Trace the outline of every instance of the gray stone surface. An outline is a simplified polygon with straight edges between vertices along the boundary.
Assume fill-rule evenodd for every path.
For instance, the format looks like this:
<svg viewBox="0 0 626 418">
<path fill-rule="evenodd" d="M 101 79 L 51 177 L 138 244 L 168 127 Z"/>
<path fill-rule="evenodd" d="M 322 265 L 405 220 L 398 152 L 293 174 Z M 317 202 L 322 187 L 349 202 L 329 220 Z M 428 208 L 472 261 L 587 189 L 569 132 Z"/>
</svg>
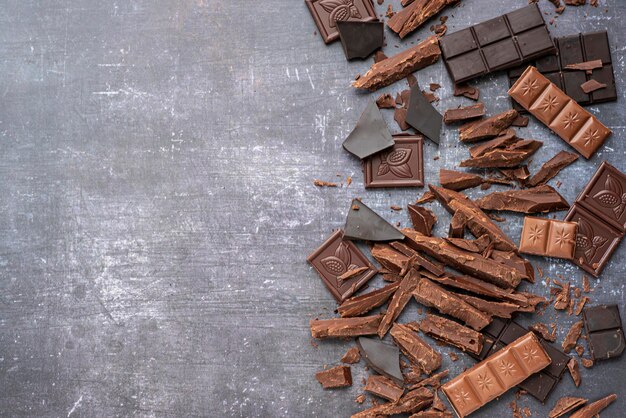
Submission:
<svg viewBox="0 0 626 418">
<path fill-rule="evenodd" d="M 361 391 L 364 364 L 353 366 L 354 386 L 348 390 L 323 391 L 312 375 L 326 363 L 334 364 L 351 344 L 339 342 L 310 343 L 308 319 L 332 316 L 335 303 L 304 258 L 335 228 L 342 226 L 351 197 L 358 196 L 392 222 L 408 223 L 405 212 L 391 213 L 390 204 L 407 205 L 422 189 L 364 191 L 359 163 L 340 147 L 370 96 L 354 92 L 349 80 L 367 69 L 371 61 L 346 63 L 339 43 L 325 47 L 302 0 L 212 0 L 62 1 L 4 0 L 0 8 L 0 351 L 0 416 L 244 416 L 249 417 L 348 416 L 363 407 L 352 401 Z M 626 171 L 624 136 L 624 57 L 626 4 L 621 0 L 600 0 L 601 7 L 568 8 L 549 29 L 556 35 L 609 28 L 620 101 L 590 108 L 615 134 L 591 161 L 580 160 L 560 175 L 561 191 L 570 203 L 603 158 Z M 562 394 L 597 398 L 615 390 L 620 398 L 603 417 L 617 417 L 625 408 L 623 359 L 582 371 L 584 385 L 576 390 L 568 375 L 545 407 L 524 396 L 518 403 L 542 417 Z M 525 0 L 465 0 L 460 8 L 446 11 L 450 32 L 526 4 Z M 457 141 L 456 130 L 447 128 L 440 147 L 426 145 L 426 181 L 436 182 L 439 167 L 454 167 L 468 152 Z M 624 316 L 624 246 L 620 248 L 591 295 L 594 302 L 618 302 Z M 451 95 L 451 83 L 441 62 L 416 74 L 421 84 L 440 83 L 438 110 L 470 102 Z M 509 108 L 504 74 L 477 81 L 489 114 Z M 566 145 L 533 119 L 520 133 L 546 142 L 532 164 L 533 170 Z M 567 262 L 533 258 L 549 278 L 559 273 L 579 286 L 583 272 Z M 511 392 L 475 415 L 479 417 L 511 416 L 507 404 L 515 398 Z M 574 319 L 550 308 L 537 320 L 559 322 L 559 341 Z M 355 180 L 349 188 L 317 189 L 312 179 L 345 181 L 347 175 Z M 517 241 L 522 217 L 508 215 L 503 228 Z M 471 363 L 460 353 L 461 362 L 444 361 L 454 375 Z M 426 26 L 401 44 L 401 48 L 430 34 Z M 440 219 L 436 231 L 441 234 L 450 217 L 434 204 Z M 416 318 L 417 305 L 412 301 L 400 321 Z M 388 34 L 387 54 L 396 52 L 397 38 Z M 540 283 L 525 288 L 547 296 L 548 288 Z M 554 8 L 544 0 L 539 3 L 550 20 Z M 384 90 L 394 92 L 406 87 L 404 80 Z M 384 112 L 390 127 L 396 129 L 390 110 Z"/>
</svg>

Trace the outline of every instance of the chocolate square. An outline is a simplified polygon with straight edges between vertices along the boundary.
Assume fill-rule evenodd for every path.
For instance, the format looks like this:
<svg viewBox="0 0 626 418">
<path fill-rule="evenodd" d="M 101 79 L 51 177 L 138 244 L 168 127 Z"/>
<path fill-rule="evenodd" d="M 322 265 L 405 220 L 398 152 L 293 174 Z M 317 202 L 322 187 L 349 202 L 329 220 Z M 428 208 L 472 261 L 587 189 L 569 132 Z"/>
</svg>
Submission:
<svg viewBox="0 0 626 418">
<path fill-rule="evenodd" d="M 602 68 L 593 70 L 593 72 L 590 78 L 607 85 L 606 87 L 592 92 L 592 98 L 594 102 L 604 102 L 614 100 L 617 98 L 616 88 L 613 70 L 613 66 L 610 64 L 605 64 Z"/>
<path fill-rule="evenodd" d="M 547 76 L 548 75 L 544 73 L 557 72 L 560 70 L 558 59 L 559 61 L 558 55 L 548 55 L 537 60 L 535 64 L 536 68 L 542 73 Z M 519 67 L 510 71 L 509 72 L 509 76 L 519 77 L 523 71 L 524 71 L 525 67 Z"/>
<path fill-rule="evenodd" d="M 376 20 L 376 14 L 371 0 L 353 0 L 347 2 L 336 0 L 305 0 L 307 6 L 312 16 L 325 43 L 330 43 L 340 38 L 335 21 L 358 20 Z"/>
<path fill-rule="evenodd" d="M 609 224 L 619 231 L 626 232 L 626 175 L 615 168 L 615 167 L 604 161 L 600 166 L 576 201 L 581 202 L 587 209 L 596 214 Z"/>
<path fill-rule="evenodd" d="M 481 46 L 487 45 L 499 40 L 509 37 L 510 34 L 503 15 L 498 17 L 473 26 L 477 40 Z"/>
<path fill-rule="evenodd" d="M 311 264 L 318 273 L 326 286 L 338 302 L 342 302 L 351 296 L 373 277 L 377 274 L 377 270 L 369 260 L 351 241 L 343 240 L 343 230 L 337 230 L 316 250 L 307 257 L 307 261 Z M 369 269 L 356 276 L 343 281 L 339 284 L 338 277 L 350 270 L 356 269 L 360 267 L 366 267 Z"/>
<path fill-rule="evenodd" d="M 512 39 L 508 38 L 483 48 L 484 57 L 490 69 L 495 70 L 502 67 L 512 66 L 517 61 L 521 61 L 514 43 Z"/>
<path fill-rule="evenodd" d="M 617 305 L 602 305 L 584 309 L 583 313 L 583 317 L 588 343 L 593 360 L 605 360 L 621 356 L 626 347 L 626 341 L 624 337 L 620 315 Z"/>
<path fill-rule="evenodd" d="M 517 34 L 519 33 L 538 26 L 544 25 L 544 21 L 540 11 L 537 5 L 530 5 L 506 14 L 508 20 L 513 33 Z"/>
<path fill-rule="evenodd" d="M 475 74 L 483 73 L 487 71 L 479 51 L 475 50 L 449 60 L 446 63 L 454 79 L 461 79 L 472 76 Z"/>
<path fill-rule="evenodd" d="M 582 71 L 574 71 L 570 72 L 563 72 L 564 89 L 570 97 L 579 103 L 589 102 L 589 95 L 582 90 L 581 85 L 587 81 L 585 73 Z"/>
<path fill-rule="evenodd" d="M 517 35 L 517 40 L 522 56 L 529 58 L 535 55 L 540 55 L 550 50 L 554 50 L 554 45 L 551 39 L 548 31 L 546 27 L 542 26 Z"/>
<path fill-rule="evenodd" d="M 393 136 L 395 144 L 389 149 L 369 157 L 365 161 L 365 188 L 393 187 L 424 187 L 423 150 L 423 137 L 419 135 L 411 135 L 401 134 Z"/>
<path fill-rule="evenodd" d="M 446 36 L 440 39 L 440 45 L 442 52 L 447 59 L 452 58 L 460 54 L 476 49 L 477 45 L 470 28 L 468 28 Z"/>
<path fill-rule="evenodd" d="M 558 43 L 561 67 L 568 65 L 580 63 L 585 61 L 582 46 L 580 40 L 580 35 L 572 35 L 558 38 Z"/>
<path fill-rule="evenodd" d="M 612 62 L 611 57 L 607 31 L 601 31 L 597 32 L 583 34 L 582 38 L 587 61 L 601 59 L 603 64 L 609 64 Z"/>
</svg>

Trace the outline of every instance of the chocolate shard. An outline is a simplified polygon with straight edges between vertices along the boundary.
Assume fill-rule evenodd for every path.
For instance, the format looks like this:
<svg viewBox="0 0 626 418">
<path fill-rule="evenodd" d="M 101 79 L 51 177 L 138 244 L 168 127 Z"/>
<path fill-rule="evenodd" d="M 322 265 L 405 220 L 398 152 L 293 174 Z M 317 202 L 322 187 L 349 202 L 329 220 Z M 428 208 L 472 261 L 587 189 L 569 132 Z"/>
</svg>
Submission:
<svg viewBox="0 0 626 418">
<path fill-rule="evenodd" d="M 544 184 L 548 181 L 553 178 L 563 169 L 574 162 L 578 159 L 578 155 L 576 154 L 565 151 L 561 151 L 544 164 L 542 166 L 527 182 L 527 186 L 533 187 Z"/>
<path fill-rule="evenodd" d="M 485 114 L 484 103 L 476 103 L 478 104 L 462 107 L 449 109 L 445 111 L 443 120 L 445 124 L 450 124 L 458 122 L 476 118 L 484 116 Z"/>
<path fill-rule="evenodd" d="M 352 385 L 352 379 L 351 370 L 349 366 L 338 366 L 336 367 L 322 371 L 316 373 L 315 377 L 324 389 L 338 388 L 347 387 Z"/>
<path fill-rule="evenodd" d="M 569 209 L 569 204 L 555 189 L 547 185 L 542 185 L 533 188 L 522 190 L 515 190 L 500 192 L 494 192 L 480 199 L 476 202 L 481 209 L 486 210 L 493 210 L 518 212 L 527 214 L 556 211 Z"/>
<path fill-rule="evenodd" d="M 318 339 L 348 337 L 355 337 L 365 335 L 375 335 L 382 319 L 383 315 L 377 315 L 373 316 L 352 318 L 337 318 L 322 320 L 311 320 L 310 325 L 311 333 L 313 337 Z"/>
<path fill-rule="evenodd" d="M 360 117 L 355 127 L 343 143 L 344 149 L 361 159 L 368 157 L 394 145 L 394 142 L 391 134 L 376 103 L 370 100 L 366 108 Z"/>
<path fill-rule="evenodd" d="M 461 211 L 456 211 L 452 217 L 450 222 L 448 234 L 449 238 L 463 239 L 468 220 L 467 216 Z"/>
<path fill-rule="evenodd" d="M 472 100 L 476 101 L 479 99 L 480 93 L 479 89 L 471 86 L 467 84 L 455 84 L 454 89 L 453 96 L 463 96 Z"/>
<path fill-rule="evenodd" d="M 440 113 L 436 110 L 423 94 L 417 82 L 412 88 L 407 111 L 406 122 L 438 145 L 440 141 L 441 127 L 443 118 Z"/>
<path fill-rule="evenodd" d="M 478 238 L 484 235 L 488 236 L 496 249 L 506 251 L 517 251 L 517 247 L 503 231 L 473 202 L 462 193 L 431 185 L 429 185 L 429 189 L 434 193 L 438 201 L 452 214 L 459 212 L 463 214 L 467 219 L 467 227 L 474 236 Z"/>
<path fill-rule="evenodd" d="M 408 130 L 411 127 L 407 124 L 406 120 L 407 114 L 407 109 L 402 107 L 401 107 L 394 109 L 394 119 L 397 123 L 400 128 L 403 132 Z"/>
<path fill-rule="evenodd" d="M 569 70 L 573 70 L 588 71 L 600 68 L 602 68 L 603 64 L 602 60 L 600 59 L 596 59 L 598 60 L 592 60 L 579 63 L 570 64 L 565 66 L 564 68 Z"/>
<path fill-rule="evenodd" d="M 431 314 L 427 314 L 426 318 L 419 323 L 419 329 L 426 334 L 434 338 L 456 347 L 463 351 L 467 351 L 478 355 L 482 351 L 483 341 L 483 336 L 478 332 L 443 317 Z"/>
<path fill-rule="evenodd" d="M 440 354 L 424 341 L 420 338 L 406 325 L 395 323 L 390 332 L 393 339 L 405 356 L 414 364 L 418 366 L 425 374 L 429 374 L 438 369 L 441 365 L 442 359 Z"/>
<path fill-rule="evenodd" d="M 512 144 L 502 147 L 495 148 L 485 152 L 479 156 L 464 160 L 458 165 L 461 167 L 486 168 L 505 168 L 516 167 L 535 153 L 543 144 L 542 142 L 530 139 L 516 139 Z"/>
<path fill-rule="evenodd" d="M 499 170 L 506 178 L 517 182 L 520 187 L 525 187 L 527 179 L 531 176 L 530 175 L 527 165 L 523 165 L 516 168 L 510 169 L 501 168 Z"/>
<path fill-rule="evenodd" d="M 551 342 L 556 342 L 556 326 L 552 333 L 545 324 L 541 323 L 536 323 L 528 327 L 528 330 L 535 332 L 538 335 L 545 340 Z"/>
<path fill-rule="evenodd" d="M 419 253 L 405 244 L 401 242 L 393 242 L 389 244 L 394 248 L 406 256 L 414 259 L 416 264 L 436 276 L 441 276 L 445 274 L 444 265 L 429 259 Z"/>
<path fill-rule="evenodd" d="M 364 390 L 375 395 L 393 402 L 397 402 L 404 392 L 404 389 L 396 384 L 393 380 L 383 376 L 373 375 L 368 377 Z"/>
<path fill-rule="evenodd" d="M 344 355 L 341 359 L 341 362 L 348 364 L 355 364 L 359 362 L 361 357 L 360 354 L 358 347 L 351 347 Z"/>
<path fill-rule="evenodd" d="M 451 287 L 467 291 L 475 294 L 513 303 L 523 307 L 529 305 L 528 297 L 519 293 L 515 293 L 510 289 L 503 289 L 490 283 L 484 281 L 470 276 L 464 275 L 465 276 L 454 275 L 439 277 L 424 274 L 426 277 L 441 284 Z"/>
<path fill-rule="evenodd" d="M 482 120 L 464 125 L 459 128 L 459 138 L 461 142 L 470 143 L 493 138 L 497 136 L 509 127 L 518 116 L 518 112 L 512 109 Z"/>
<path fill-rule="evenodd" d="M 438 260 L 462 272 L 476 276 L 504 288 L 513 288 L 517 287 L 522 279 L 527 278 L 528 276 L 508 266 L 499 263 L 491 259 L 486 258 L 479 254 L 472 253 L 461 249 L 445 241 L 444 239 L 436 237 L 426 237 L 412 230 L 405 229 L 404 232 L 406 237 L 405 242 L 411 247 L 418 251 L 421 251 Z"/>
<path fill-rule="evenodd" d="M 357 339 L 357 344 L 362 357 L 370 367 L 378 373 L 383 375 L 393 380 L 402 386 L 403 383 L 403 377 L 400 369 L 399 350 L 396 346 L 378 341 L 377 339 L 361 337 Z"/>
<path fill-rule="evenodd" d="M 362 295 L 345 300 L 338 308 L 338 313 L 343 317 L 353 317 L 362 315 L 384 304 L 394 293 L 400 284 L 398 283 L 391 283 L 391 284 Z"/>
<path fill-rule="evenodd" d="M 414 229 L 424 235 L 431 236 L 432 234 L 432 229 L 437 219 L 434 213 L 430 210 L 426 208 L 416 205 L 409 204 L 407 207 L 410 218 Z"/>
<path fill-rule="evenodd" d="M 344 21 L 337 20 L 337 27 L 345 56 L 349 60 L 357 58 L 365 59 L 377 50 L 383 47 L 384 40 L 384 26 L 383 22 L 377 21 L 354 21 L 350 20 Z"/>
<path fill-rule="evenodd" d="M 483 312 L 491 316 L 496 316 L 502 318 L 511 318 L 512 314 L 520 310 L 520 306 L 509 302 L 500 302 L 490 301 L 469 295 L 459 294 L 455 294 L 461 299 Z"/>
<path fill-rule="evenodd" d="M 480 185 L 484 183 L 485 179 L 479 175 L 447 169 L 440 169 L 439 177 L 439 181 L 442 187 L 452 190 L 459 191 L 469 188 L 472 188 Z"/>
<path fill-rule="evenodd" d="M 598 82 L 594 79 L 591 79 L 581 84 L 580 87 L 584 93 L 588 94 L 598 90 L 603 89 L 607 87 L 607 84 Z"/>
<path fill-rule="evenodd" d="M 496 137 L 490 140 L 484 141 L 479 144 L 472 146 L 469 150 L 471 157 L 475 158 L 483 155 L 491 151 L 501 148 L 505 148 L 517 142 L 520 139 L 516 136 L 516 132 L 513 128 L 509 128 Z"/>
<path fill-rule="evenodd" d="M 395 100 L 392 96 L 392 95 L 388 93 L 384 93 L 379 96 L 376 101 L 377 106 L 381 109 L 394 109 L 395 107 Z"/>
<path fill-rule="evenodd" d="M 357 199 L 353 199 L 346 221 L 344 232 L 344 238 L 355 240 L 381 241 L 402 240 L 404 235 L 396 228 L 383 219 L 383 218 Z"/>
<path fill-rule="evenodd" d="M 365 89 L 373 91 L 391 84 L 404 78 L 415 71 L 435 63 L 441 57 L 437 36 L 432 36 L 415 46 L 377 63 L 373 64 L 370 70 L 353 82 L 353 86 L 359 89 Z"/>
<path fill-rule="evenodd" d="M 579 365 L 576 359 L 575 358 L 571 358 L 567 364 L 568 369 L 576 387 L 579 387 L 581 382 L 581 378 L 579 369 Z"/>
<path fill-rule="evenodd" d="M 426 408 L 432 404 L 434 397 L 432 392 L 426 388 L 421 387 L 405 393 L 397 402 L 391 402 L 380 405 L 373 406 L 373 407 L 351 416 L 351 418 L 377 418 L 383 416 L 387 416 L 403 414 L 411 414 Z"/>
<path fill-rule="evenodd" d="M 481 247 L 475 241 L 477 240 L 472 240 L 460 238 L 451 237 L 449 238 L 444 238 L 447 242 L 463 250 L 468 251 L 474 253 L 481 253 Z"/>
<path fill-rule="evenodd" d="M 614 402 L 617 398 L 616 394 L 611 394 L 606 397 L 596 401 L 580 409 L 571 415 L 570 414 L 570 418 L 591 418 L 599 414 L 603 410 L 607 408 L 610 404 Z"/>
<path fill-rule="evenodd" d="M 531 283 L 535 283 L 535 276 L 534 269 L 530 261 L 511 251 L 507 251 L 493 250 L 489 257 L 503 264 L 507 265 L 516 269 L 522 273 L 525 273 L 528 277 L 528 279 L 524 279 Z"/>
<path fill-rule="evenodd" d="M 390 302 L 378 329 L 378 335 L 382 339 L 391 327 L 392 323 L 397 319 L 410 299 L 413 291 L 420 279 L 420 274 L 415 269 L 411 269 L 402 280 L 399 287 L 394 294 Z"/>
<path fill-rule="evenodd" d="M 418 28 L 430 18 L 448 6 L 459 2 L 461 0 L 415 0 L 409 5 L 397 13 L 386 22 L 389 28 L 403 38 Z"/>
<path fill-rule="evenodd" d="M 558 418 L 578 408 L 586 403 L 587 399 L 575 397 L 564 397 L 559 399 L 555 405 L 549 413 L 548 418 Z"/>
<path fill-rule="evenodd" d="M 410 256 L 411 255 L 406 255 L 401 252 L 397 251 L 389 245 L 385 244 L 375 244 L 372 248 L 371 255 L 386 269 L 394 273 L 400 273 L 403 267 L 407 262 Z"/>
<path fill-rule="evenodd" d="M 562 348 L 565 353 L 569 353 L 575 346 L 582 332 L 583 326 L 583 321 L 577 321 L 572 325 L 567 334 L 562 344 Z"/>
</svg>

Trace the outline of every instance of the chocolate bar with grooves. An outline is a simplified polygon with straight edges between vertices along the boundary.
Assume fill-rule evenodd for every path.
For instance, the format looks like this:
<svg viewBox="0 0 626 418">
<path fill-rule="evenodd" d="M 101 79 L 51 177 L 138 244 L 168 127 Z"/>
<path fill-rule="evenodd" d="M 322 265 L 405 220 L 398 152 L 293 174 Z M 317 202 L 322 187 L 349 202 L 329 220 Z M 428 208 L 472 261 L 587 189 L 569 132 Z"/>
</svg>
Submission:
<svg viewBox="0 0 626 418">
<path fill-rule="evenodd" d="M 519 249 L 521 253 L 540 255 L 550 257 L 569 259 L 573 259 L 575 250 L 577 226 L 576 222 L 567 222 L 550 219 L 526 216 L 524 220 L 520 241 Z"/>
</svg>

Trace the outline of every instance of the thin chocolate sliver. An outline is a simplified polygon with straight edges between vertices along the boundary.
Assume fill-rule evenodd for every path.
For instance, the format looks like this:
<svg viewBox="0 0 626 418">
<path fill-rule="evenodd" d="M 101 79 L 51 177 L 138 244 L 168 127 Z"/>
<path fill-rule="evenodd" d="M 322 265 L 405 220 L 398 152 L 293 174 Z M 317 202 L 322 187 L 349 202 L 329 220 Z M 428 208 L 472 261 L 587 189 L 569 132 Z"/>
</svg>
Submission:
<svg viewBox="0 0 626 418">
<path fill-rule="evenodd" d="M 410 218 L 414 229 L 422 234 L 427 236 L 431 236 L 433 227 L 436 222 L 437 218 L 433 212 L 429 209 L 421 206 L 409 204 L 407 207 Z"/>
<path fill-rule="evenodd" d="M 365 391 L 393 402 L 397 402 L 403 394 L 404 389 L 392 380 L 384 376 L 373 375 L 368 377 L 367 383 L 364 388 Z"/>
<path fill-rule="evenodd" d="M 593 79 L 591 79 L 581 84 L 580 87 L 583 91 L 584 93 L 588 94 L 593 92 L 599 90 L 603 89 L 607 87 L 607 85 L 603 83 L 601 83 Z"/>
<path fill-rule="evenodd" d="M 576 409 L 585 404 L 587 400 L 583 398 L 571 397 L 564 397 L 559 399 L 553 408 L 549 413 L 548 418 L 558 418 Z"/>
<path fill-rule="evenodd" d="M 355 240 L 382 241 L 400 240 L 404 238 L 403 234 L 396 228 L 383 219 L 383 218 L 357 199 L 353 199 L 352 203 L 349 210 L 344 230 L 344 238 Z"/>
<path fill-rule="evenodd" d="M 377 21 L 337 21 L 337 27 L 340 37 L 341 42 L 346 58 L 350 60 L 357 58 L 365 59 L 377 50 L 382 48 L 384 40 L 384 23 Z"/>
<path fill-rule="evenodd" d="M 464 125 L 459 128 L 459 138 L 461 142 L 470 143 L 493 138 L 497 136 L 507 129 L 518 116 L 518 112 L 515 110 L 509 110 L 496 115 L 495 115 L 484 120 L 474 122 Z"/>
<path fill-rule="evenodd" d="M 322 320 L 310 320 L 310 326 L 312 337 L 319 339 L 328 338 L 355 337 L 365 335 L 375 335 L 383 316 L 381 315 L 362 317 L 352 318 L 338 318 Z"/>
<path fill-rule="evenodd" d="M 362 315 L 382 305 L 391 297 L 398 287 L 400 283 L 391 283 L 391 284 L 362 295 L 345 300 L 339 307 L 337 311 L 343 317 L 353 317 Z"/>
<path fill-rule="evenodd" d="M 456 191 L 460 191 L 468 188 L 472 188 L 480 185 L 484 183 L 485 179 L 479 175 L 471 173 L 445 169 L 441 168 L 439 174 L 439 181 L 442 187 Z"/>
<path fill-rule="evenodd" d="M 563 169 L 574 162 L 578 159 L 578 155 L 565 151 L 561 151 L 541 166 L 540 170 L 535 173 L 527 182 L 527 186 L 533 187 L 544 184 L 548 181 L 553 178 Z"/>
<path fill-rule="evenodd" d="M 446 110 L 444 114 L 444 124 L 450 124 L 476 118 L 484 116 L 485 114 L 484 103 L 477 103 L 477 104 L 468 106 L 450 109 Z"/>
<path fill-rule="evenodd" d="M 376 103 L 370 100 L 366 108 L 360 117 L 355 127 L 343 143 L 344 149 L 361 159 L 377 153 L 394 145 L 394 142 L 391 134 Z"/>
<path fill-rule="evenodd" d="M 393 15 L 387 22 L 390 29 L 399 35 L 402 39 L 418 28 L 431 17 L 443 10 L 447 6 L 460 2 L 462 0 L 411 0 L 411 5 L 403 4 L 406 7 Z"/>
<path fill-rule="evenodd" d="M 359 413 L 352 415 L 351 418 L 369 418 L 381 416 L 389 416 L 403 414 L 412 414 L 426 408 L 432 404 L 434 397 L 433 393 L 428 389 L 424 387 L 420 387 L 406 393 L 396 402 L 391 402 L 378 405 L 372 407 Z"/>
<path fill-rule="evenodd" d="M 395 323 L 391 329 L 390 333 L 394 341 L 403 353 L 413 364 L 418 366 L 425 374 L 429 374 L 440 367 L 442 360 L 441 355 L 423 340 L 417 336 L 415 332 L 406 325 Z"/>
<path fill-rule="evenodd" d="M 440 113 L 436 110 L 423 94 L 417 82 L 412 88 L 407 111 L 406 122 L 415 129 L 437 144 L 440 142 L 441 128 L 443 118 Z"/>
<path fill-rule="evenodd" d="M 360 337 L 356 340 L 362 357 L 370 367 L 379 373 L 392 379 L 398 383 L 403 385 L 403 376 L 400 369 L 399 358 L 399 349 L 394 345 L 383 343 L 377 339 Z"/>
<path fill-rule="evenodd" d="M 393 322 L 397 319 L 410 299 L 413 291 L 417 285 L 420 278 L 420 274 L 415 269 L 411 269 L 402 280 L 398 288 L 390 301 L 386 312 L 378 328 L 378 335 L 382 339 L 391 327 Z"/>
<path fill-rule="evenodd" d="M 606 397 L 596 401 L 582 408 L 570 415 L 570 418 L 591 418 L 598 415 L 602 411 L 608 407 L 612 403 L 618 398 L 615 394 L 611 394 Z"/>
<path fill-rule="evenodd" d="M 476 202 L 481 209 L 486 210 L 491 210 L 521 212 L 526 214 L 556 211 L 569 209 L 569 205 L 565 199 L 552 187 L 546 185 L 542 185 L 537 187 L 523 190 L 516 190 L 500 192 L 494 192 L 480 199 Z"/>
<path fill-rule="evenodd" d="M 470 154 L 472 158 L 462 161 L 459 165 L 461 167 L 484 168 L 510 168 L 518 166 L 539 150 L 543 143 L 532 139 L 520 139 L 514 137 L 510 140 L 506 137 L 501 139 L 496 138 L 491 142 L 485 143 L 470 149 Z"/>
</svg>

